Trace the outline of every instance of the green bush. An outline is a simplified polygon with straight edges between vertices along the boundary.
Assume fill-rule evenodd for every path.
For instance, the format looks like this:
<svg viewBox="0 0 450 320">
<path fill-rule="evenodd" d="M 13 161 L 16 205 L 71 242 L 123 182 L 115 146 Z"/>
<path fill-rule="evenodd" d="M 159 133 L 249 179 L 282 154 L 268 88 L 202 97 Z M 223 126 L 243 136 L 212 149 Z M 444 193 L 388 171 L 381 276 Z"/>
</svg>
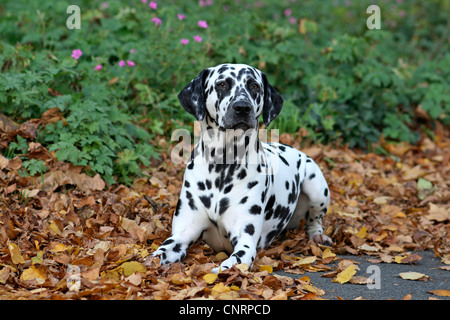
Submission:
<svg viewBox="0 0 450 320">
<path fill-rule="evenodd" d="M 211 1 L 159 1 L 156 11 L 141 1 L 30 1 L 18 0 L 0 4 L 0 111 L 18 122 L 40 117 L 48 109 L 59 107 L 65 120 L 46 126 L 38 132 L 38 141 L 55 153 L 58 159 L 87 167 L 88 172 L 98 172 L 110 183 L 118 182 L 130 183 L 139 172 L 139 165 L 149 165 L 151 158 L 159 156 L 152 141 L 156 134 L 170 135 L 174 128 L 190 128 L 193 118 L 180 107 L 176 96 L 181 89 L 205 67 L 227 62 L 249 64 L 260 68 L 285 98 L 285 109 L 270 127 L 294 134 L 302 127 L 308 130 L 312 139 L 324 142 L 339 140 L 353 147 L 369 147 L 383 135 L 387 139 L 413 142 L 418 139 L 420 126 L 440 121 L 447 126 L 450 122 L 449 92 L 450 64 L 447 17 L 450 7 L 446 1 L 384 1 L 379 4 L 381 11 L 381 30 L 368 30 L 366 26 L 368 1 Z M 82 14 L 81 30 L 66 28 L 67 7 L 72 4 L 79 5 Z M 428 123 L 417 117 L 416 110 L 419 104 L 432 121 Z M 43 169 L 41 163 L 28 163 L 30 173 Z M 77 59 L 70 56 L 78 48 L 83 54 Z M 207 29 L 198 25 L 199 20 L 207 21 Z M 155 18 L 161 19 L 161 24 L 156 25 Z"/>
</svg>

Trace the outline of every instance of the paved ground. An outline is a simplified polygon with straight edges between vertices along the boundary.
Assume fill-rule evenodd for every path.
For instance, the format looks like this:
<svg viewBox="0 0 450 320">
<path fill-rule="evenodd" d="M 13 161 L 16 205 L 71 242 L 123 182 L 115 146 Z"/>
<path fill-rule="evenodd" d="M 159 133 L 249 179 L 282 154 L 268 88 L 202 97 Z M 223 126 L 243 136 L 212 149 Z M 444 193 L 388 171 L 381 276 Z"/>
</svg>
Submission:
<svg viewBox="0 0 450 320">
<path fill-rule="evenodd" d="M 320 277 L 324 272 L 307 272 L 302 275 L 295 275 L 283 272 L 276 273 L 291 277 L 298 278 L 307 275 L 310 279 L 313 285 L 326 291 L 326 293 L 322 298 L 331 299 L 337 299 L 338 296 L 345 299 L 353 299 L 360 297 L 370 300 L 403 299 L 406 295 L 411 294 L 411 299 L 420 300 L 428 300 L 430 297 L 450 300 L 450 297 L 442 297 L 427 293 L 432 290 L 443 289 L 450 290 L 450 271 L 439 269 L 439 267 L 444 265 L 439 258 L 435 258 L 432 251 L 418 252 L 423 259 L 413 264 L 382 263 L 374 264 L 366 261 L 372 257 L 364 256 L 356 256 L 348 255 L 339 257 L 356 261 L 360 269 L 355 276 L 365 276 L 369 277 L 376 273 L 367 268 L 372 265 L 379 267 L 380 280 L 380 289 L 370 289 L 365 285 L 360 285 L 348 283 L 342 284 L 332 282 L 332 278 L 328 278 Z M 422 273 L 429 277 L 428 281 L 406 280 L 400 278 L 399 274 L 404 272 L 417 272 Z"/>
</svg>

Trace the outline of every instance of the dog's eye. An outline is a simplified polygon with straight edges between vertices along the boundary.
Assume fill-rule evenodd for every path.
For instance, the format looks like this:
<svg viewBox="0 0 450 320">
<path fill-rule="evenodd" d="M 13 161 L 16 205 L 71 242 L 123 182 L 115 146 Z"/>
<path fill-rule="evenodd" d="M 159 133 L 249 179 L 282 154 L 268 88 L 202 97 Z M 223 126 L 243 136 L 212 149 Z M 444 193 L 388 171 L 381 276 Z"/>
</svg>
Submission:
<svg viewBox="0 0 450 320">
<path fill-rule="evenodd" d="M 255 90 L 259 90 L 259 85 L 255 83 L 251 84 L 250 88 L 251 86 L 251 89 Z"/>
<path fill-rule="evenodd" d="M 215 85 L 220 88 L 225 88 L 226 87 L 226 83 L 223 81 L 219 82 Z"/>
</svg>

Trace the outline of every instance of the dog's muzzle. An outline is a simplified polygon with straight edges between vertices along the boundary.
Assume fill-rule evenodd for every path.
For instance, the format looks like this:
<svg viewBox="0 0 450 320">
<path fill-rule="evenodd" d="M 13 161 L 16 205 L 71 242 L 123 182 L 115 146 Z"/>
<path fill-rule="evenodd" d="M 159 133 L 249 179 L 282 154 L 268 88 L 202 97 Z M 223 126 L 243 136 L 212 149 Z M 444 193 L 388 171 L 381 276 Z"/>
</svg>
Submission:
<svg viewBox="0 0 450 320">
<path fill-rule="evenodd" d="M 254 110 L 252 105 L 249 101 L 243 100 L 239 100 L 232 103 L 228 109 L 223 121 L 224 125 L 223 126 L 224 129 L 241 129 L 245 131 L 251 128 L 256 128 L 257 123 Z"/>
</svg>

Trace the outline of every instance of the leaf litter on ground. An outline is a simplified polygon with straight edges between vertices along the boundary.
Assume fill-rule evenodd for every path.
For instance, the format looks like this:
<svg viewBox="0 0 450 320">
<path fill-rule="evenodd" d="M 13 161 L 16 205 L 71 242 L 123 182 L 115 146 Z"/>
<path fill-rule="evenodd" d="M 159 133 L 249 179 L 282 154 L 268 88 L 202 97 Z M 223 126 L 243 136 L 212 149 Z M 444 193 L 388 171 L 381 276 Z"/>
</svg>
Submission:
<svg viewBox="0 0 450 320">
<path fill-rule="evenodd" d="M 131 186 L 105 184 L 99 175 L 90 176 L 84 168 L 57 161 L 54 154 L 35 141 L 39 121 L 11 127 L 14 132 L 0 131 L 0 146 L 7 146 L 15 134 L 22 134 L 26 139 L 33 157 L 45 161 L 49 170 L 43 175 L 21 177 L 18 173 L 23 166 L 20 157 L 9 159 L 0 154 L 0 297 L 4 299 L 196 299 L 321 299 L 326 293 L 306 276 L 295 279 L 273 273 L 280 270 L 300 276 L 306 272 L 319 272 L 331 281 L 347 285 L 367 283 L 367 279 L 358 273 L 358 264 L 341 255 L 368 255 L 372 263 L 391 263 L 412 264 L 421 260 L 420 250 L 432 250 L 443 262 L 442 270 L 449 271 L 450 259 L 449 225 L 450 197 L 449 179 L 450 139 L 446 130 L 431 137 L 425 136 L 415 145 L 402 144 L 401 151 L 383 141 L 379 145 L 392 154 L 382 155 L 328 145 L 304 146 L 299 137 L 283 134 L 280 142 L 288 142 L 313 157 L 323 170 L 331 191 L 332 200 L 329 212 L 324 219 L 324 230 L 336 243 L 331 247 L 318 246 L 309 240 L 302 228 L 285 232 L 270 247 L 259 251 L 254 266 L 238 265 L 217 275 L 210 271 L 228 257 L 225 252 L 217 253 L 202 241 L 193 244 L 183 262 L 160 266 L 158 258 L 148 264 L 143 261 L 171 234 L 171 222 L 181 187 L 184 167 L 170 162 L 170 149 L 163 152 L 160 163 L 151 168 L 142 168 L 144 178 L 137 178 Z M 433 290 L 435 296 L 448 296 L 448 290 Z M 409 272 L 398 276 L 413 279 L 419 276 Z M 425 274 L 415 280 L 427 280 Z"/>
</svg>

